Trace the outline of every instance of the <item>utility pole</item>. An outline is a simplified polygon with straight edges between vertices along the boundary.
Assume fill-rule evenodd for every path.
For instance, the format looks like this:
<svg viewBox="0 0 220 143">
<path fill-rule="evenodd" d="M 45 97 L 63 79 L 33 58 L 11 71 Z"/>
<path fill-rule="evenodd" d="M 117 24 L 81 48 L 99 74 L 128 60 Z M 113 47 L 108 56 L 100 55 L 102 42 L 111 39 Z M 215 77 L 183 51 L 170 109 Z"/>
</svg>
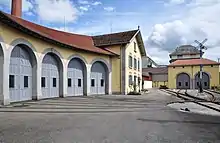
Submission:
<svg viewBox="0 0 220 143">
<path fill-rule="evenodd" d="M 202 42 L 200 42 L 196 40 L 195 41 L 198 45 L 198 47 L 200 51 L 200 61 L 203 61 L 202 60 L 203 50 L 202 52 L 203 49 L 207 50 L 207 47 L 204 46 L 204 43 L 209 39 L 207 39 L 203 40 Z M 203 76 L 202 67 L 203 67 L 202 62 L 200 64 L 200 72 L 199 76 L 200 74 L 199 81 L 199 93 L 203 93 L 202 77 Z"/>
</svg>

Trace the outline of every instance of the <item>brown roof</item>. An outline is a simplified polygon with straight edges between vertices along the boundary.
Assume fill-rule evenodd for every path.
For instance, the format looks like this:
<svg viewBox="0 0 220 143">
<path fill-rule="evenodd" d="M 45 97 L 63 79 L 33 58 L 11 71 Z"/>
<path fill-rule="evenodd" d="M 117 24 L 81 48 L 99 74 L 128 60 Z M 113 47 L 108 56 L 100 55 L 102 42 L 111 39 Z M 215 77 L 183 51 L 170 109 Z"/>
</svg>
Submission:
<svg viewBox="0 0 220 143">
<path fill-rule="evenodd" d="M 149 72 L 142 72 L 142 76 L 148 76 L 149 77 L 150 76 Z"/>
<path fill-rule="evenodd" d="M 52 43 L 57 44 L 74 49 L 76 49 L 88 51 L 98 53 L 109 55 L 117 55 L 114 53 L 101 48 L 94 46 L 94 45 L 92 37 L 84 35 L 74 34 L 60 31 L 49 28 L 30 22 L 3 12 L 1 10 L 0 13 L 0 21 L 10 26 L 20 30 L 38 38 L 40 38 Z"/>
<path fill-rule="evenodd" d="M 111 45 L 124 44 L 130 43 L 129 42 L 138 31 L 139 30 L 132 30 L 130 31 L 121 32 L 117 33 L 107 34 L 95 36 L 92 37 L 94 42 L 94 45 L 99 47 Z"/>
<path fill-rule="evenodd" d="M 194 65 L 201 65 L 199 64 L 208 65 L 219 65 L 220 63 L 217 62 L 212 60 L 206 59 L 202 58 L 204 59 L 187 59 L 183 60 L 185 59 L 181 60 L 177 60 L 171 63 L 169 66 L 179 66 Z"/>
<path fill-rule="evenodd" d="M 142 72 L 147 72 L 153 74 L 167 74 L 168 72 L 168 68 L 166 67 L 157 67 L 153 68 L 151 67 L 149 68 L 142 68 Z"/>
</svg>

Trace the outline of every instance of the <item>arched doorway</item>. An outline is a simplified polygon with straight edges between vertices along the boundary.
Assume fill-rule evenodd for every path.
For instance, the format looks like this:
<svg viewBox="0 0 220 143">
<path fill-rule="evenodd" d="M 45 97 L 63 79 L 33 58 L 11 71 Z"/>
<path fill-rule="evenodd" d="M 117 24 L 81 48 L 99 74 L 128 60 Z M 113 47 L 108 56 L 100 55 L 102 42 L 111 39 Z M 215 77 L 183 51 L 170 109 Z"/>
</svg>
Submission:
<svg viewBox="0 0 220 143">
<path fill-rule="evenodd" d="M 32 50 L 27 46 L 23 44 L 19 44 L 15 46 L 11 53 L 9 69 L 9 89 L 10 101 L 13 102 L 29 100 L 32 100 L 32 96 L 34 93 L 32 92 L 36 91 L 36 69 L 37 61 L 35 56 Z"/>
<path fill-rule="evenodd" d="M 210 87 L 210 80 L 209 75 L 205 72 L 203 72 L 202 75 L 202 85 L 203 89 L 209 89 Z M 195 76 L 195 88 L 198 89 L 199 88 L 200 74 L 201 73 L 197 73 Z"/>
<path fill-rule="evenodd" d="M 86 94 L 86 66 L 84 62 L 79 58 L 72 58 L 69 63 L 68 65 L 67 74 L 68 80 L 67 78 L 68 86 L 67 90 L 68 96 L 82 96 L 85 92 Z"/>
<path fill-rule="evenodd" d="M 190 76 L 186 73 L 181 73 L 177 75 L 176 81 L 176 85 L 177 89 L 190 89 Z"/>
<path fill-rule="evenodd" d="M 61 74 L 63 70 L 62 67 L 62 63 L 60 57 L 53 53 L 47 53 L 44 57 L 42 63 L 42 75 L 41 79 L 42 97 L 44 98 L 48 98 L 59 97 L 59 96 L 61 92 L 62 77 Z"/>
<path fill-rule="evenodd" d="M 107 79 L 108 81 L 107 75 L 108 77 L 108 71 L 107 67 L 104 63 L 100 61 L 96 61 L 96 62 L 92 64 L 91 73 L 91 94 L 95 94 L 99 95 L 106 94 L 107 92 L 108 83 Z"/>
</svg>

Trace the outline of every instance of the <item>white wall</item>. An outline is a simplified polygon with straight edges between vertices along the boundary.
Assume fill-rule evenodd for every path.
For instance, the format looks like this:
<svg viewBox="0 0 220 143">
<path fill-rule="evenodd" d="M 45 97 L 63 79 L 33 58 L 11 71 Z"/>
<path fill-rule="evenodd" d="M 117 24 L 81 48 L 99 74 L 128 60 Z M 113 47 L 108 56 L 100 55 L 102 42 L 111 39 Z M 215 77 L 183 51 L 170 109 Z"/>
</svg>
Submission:
<svg viewBox="0 0 220 143">
<path fill-rule="evenodd" d="M 144 81 L 144 87 L 142 88 L 147 89 L 152 88 L 152 81 Z"/>
</svg>

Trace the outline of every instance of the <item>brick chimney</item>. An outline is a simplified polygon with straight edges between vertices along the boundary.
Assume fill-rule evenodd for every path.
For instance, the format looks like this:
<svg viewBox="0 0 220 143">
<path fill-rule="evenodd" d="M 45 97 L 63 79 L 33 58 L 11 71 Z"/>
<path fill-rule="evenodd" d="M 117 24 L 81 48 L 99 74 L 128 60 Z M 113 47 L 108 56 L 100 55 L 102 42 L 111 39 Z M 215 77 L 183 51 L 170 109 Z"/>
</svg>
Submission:
<svg viewBox="0 0 220 143">
<path fill-rule="evenodd" d="M 12 4 L 11 9 L 12 7 L 11 11 L 11 15 L 13 15 L 17 17 L 21 17 L 22 15 L 22 0 L 12 0 Z"/>
</svg>

